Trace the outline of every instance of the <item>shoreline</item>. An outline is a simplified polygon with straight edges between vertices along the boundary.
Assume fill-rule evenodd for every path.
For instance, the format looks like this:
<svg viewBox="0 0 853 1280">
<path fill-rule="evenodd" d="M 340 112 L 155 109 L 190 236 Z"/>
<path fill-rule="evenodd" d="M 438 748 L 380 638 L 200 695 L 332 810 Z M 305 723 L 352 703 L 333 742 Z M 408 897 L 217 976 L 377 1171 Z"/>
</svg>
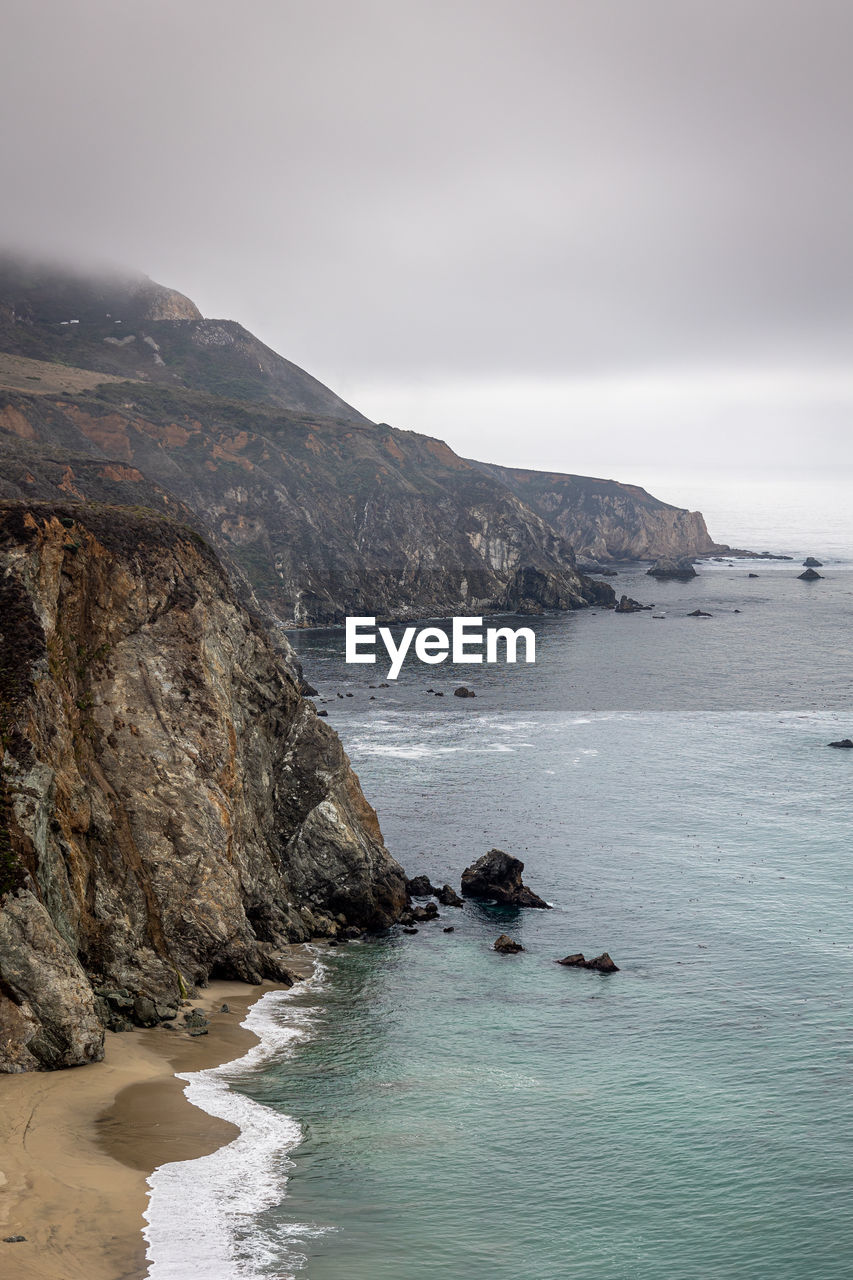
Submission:
<svg viewBox="0 0 853 1280">
<path fill-rule="evenodd" d="M 106 1032 L 104 1062 L 53 1072 L 25 1073 L 0 1077 L 0 1272 L 22 1280 L 144 1280 L 147 1270 L 143 1215 L 148 1203 L 147 1177 L 162 1163 L 202 1157 L 231 1142 L 240 1133 L 235 1125 L 204 1113 L 184 1096 L 185 1082 L 174 1073 L 200 1071 L 240 1057 L 260 1041 L 254 1033 L 241 1026 L 250 1007 L 266 992 L 283 988 L 271 981 L 256 986 L 232 981 L 214 981 L 190 1004 L 209 1015 L 209 1035 L 196 1037 L 163 1026 L 120 1033 Z M 290 956 L 301 977 L 309 977 L 313 964 L 300 947 Z M 24 1235 L 25 1242 L 7 1244 L 2 1237 Z M 218 1012 L 225 1002 L 230 1012 Z"/>
</svg>

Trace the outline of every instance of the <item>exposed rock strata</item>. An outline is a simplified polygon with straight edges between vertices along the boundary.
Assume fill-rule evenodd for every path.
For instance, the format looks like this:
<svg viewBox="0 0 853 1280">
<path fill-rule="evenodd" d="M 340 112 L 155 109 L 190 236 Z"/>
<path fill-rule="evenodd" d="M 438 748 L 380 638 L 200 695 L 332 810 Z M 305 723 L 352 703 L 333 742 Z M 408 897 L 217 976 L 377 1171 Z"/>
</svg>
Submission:
<svg viewBox="0 0 853 1280">
<path fill-rule="evenodd" d="M 407 905 L 404 874 L 384 848 L 378 824 L 337 738 L 300 693 L 279 649 L 237 602 L 212 551 L 190 530 L 167 519 L 110 508 L 0 504 L 0 926 L 0 1067 L 6 1070 L 79 1064 L 101 1056 L 102 1025 L 120 1012 L 108 1007 L 110 993 L 125 992 L 134 1022 L 170 1015 L 187 989 L 212 977 L 287 979 L 284 943 L 349 928 L 382 928 L 398 918 Z"/>
<path fill-rule="evenodd" d="M 652 559 L 664 556 L 699 556 L 726 549 L 713 541 L 708 532 L 702 515 L 660 501 L 638 486 L 598 478 L 504 467 L 484 463 L 479 465 L 500 480 L 572 544 L 577 555 L 598 562 Z"/>
</svg>

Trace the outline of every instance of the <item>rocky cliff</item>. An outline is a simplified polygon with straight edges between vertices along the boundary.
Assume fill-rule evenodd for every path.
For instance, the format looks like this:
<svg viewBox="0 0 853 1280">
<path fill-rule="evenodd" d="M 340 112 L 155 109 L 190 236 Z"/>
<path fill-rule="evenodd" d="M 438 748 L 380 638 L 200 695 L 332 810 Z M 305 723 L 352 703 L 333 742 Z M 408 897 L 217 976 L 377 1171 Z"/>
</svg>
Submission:
<svg viewBox="0 0 853 1280">
<path fill-rule="evenodd" d="M 692 557 L 729 550 L 710 537 L 702 514 L 666 504 L 639 487 L 614 481 L 567 474 L 533 471 L 479 463 L 483 470 L 505 483 L 510 490 L 571 543 L 577 556 L 601 562 L 652 559 L 669 556 Z"/>
<path fill-rule="evenodd" d="M 596 560 L 698 555 L 717 550 L 700 515 L 669 506 L 634 486 L 570 475 L 551 475 L 467 462 L 441 441 L 369 422 L 326 387 L 270 349 L 233 321 L 205 319 L 187 297 L 139 276 L 94 274 L 21 261 L 0 255 L 0 430 L 7 442 L 0 464 L 0 492 L 29 499 L 55 497 L 55 470 L 41 464 L 62 462 L 64 491 L 98 499 L 111 476 L 124 475 L 125 502 L 130 488 L 161 494 L 156 509 L 188 509 L 222 556 L 245 598 L 260 602 L 285 622 L 297 624 L 339 624 L 348 613 L 371 613 L 385 620 L 518 609 L 532 611 L 612 601 L 610 589 L 578 575 L 573 551 Z M 40 466 L 29 464 L 40 444 Z"/>
<path fill-rule="evenodd" d="M 138 384 L 116 384 L 70 396 L 0 392 L 0 482 L 9 496 L 54 497 L 56 450 L 63 451 L 65 490 L 86 498 L 100 497 L 109 478 L 121 475 L 125 492 L 137 483 L 142 504 L 152 484 L 193 511 L 216 546 L 252 585 L 253 592 L 284 622 L 299 624 L 340 624 L 349 613 L 395 619 L 519 609 L 572 608 L 594 601 L 613 601 L 610 587 L 579 576 L 570 543 L 499 480 L 459 457 L 442 441 L 385 426 L 319 418 Z"/>
<path fill-rule="evenodd" d="M 213 552 L 194 532 L 166 517 L 91 504 L 0 502 L 0 1068 L 7 1071 L 81 1064 L 103 1056 L 103 1029 L 172 1017 L 184 992 L 211 976 L 287 979 L 283 944 L 351 926 L 380 929 L 398 917 L 406 902 L 404 874 L 384 848 L 375 814 L 365 800 L 339 741 L 298 691 L 283 651 L 238 603 Z"/>
</svg>

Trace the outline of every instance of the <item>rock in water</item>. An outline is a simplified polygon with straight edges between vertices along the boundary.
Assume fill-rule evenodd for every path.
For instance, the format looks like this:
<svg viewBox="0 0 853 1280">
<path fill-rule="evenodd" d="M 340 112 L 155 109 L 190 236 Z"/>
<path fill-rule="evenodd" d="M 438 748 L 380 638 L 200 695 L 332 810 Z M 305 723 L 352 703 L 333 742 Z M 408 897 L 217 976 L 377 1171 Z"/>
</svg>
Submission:
<svg viewBox="0 0 853 1280">
<path fill-rule="evenodd" d="M 808 556 L 803 563 L 804 567 L 811 568 L 816 568 L 823 567 L 822 562 L 812 556 Z"/>
<path fill-rule="evenodd" d="M 691 560 L 687 558 L 673 558 L 665 557 L 657 560 L 647 571 L 648 575 L 661 579 L 688 580 L 698 576 Z"/>
<path fill-rule="evenodd" d="M 464 686 L 459 686 L 454 691 L 454 696 L 460 698 L 471 698 L 476 697 L 475 692 Z"/>
<path fill-rule="evenodd" d="M 834 748 L 853 749 L 853 740 L 846 738 L 845 739 L 833 741 L 828 744 L 829 746 Z"/>
<path fill-rule="evenodd" d="M 613 612 L 621 614 L 637 612 L 644 610 L 644 606 L 637 601 L 623 593 Z"/>
<path fill-rule="evenodd" d="M 691 617 L 704 617 L 708 618 L 713 616 L 711 614 L 698 608 L 686 616 Z"/>
<path fill-rule="evenodd" d="M 493 849 L 472 864 L 463 872 L 461 886 L 463 897 L 492 900 L 502 905 L 548 909 L 550 905 L 522 883 L 523 862 L 501 850 Z"/>
<path fill-rule="evenodd" d="M 422 897 L 437 896 L 439 892 L 426 875 L 419 875 L 406 881 L 406 887 L 408 892 L 411 897 Z"/>
<path fill-rule="evenodd" d="M 823 575 L 820 575 L 814 568 L 808 568 L 798 576 L 799 580 L 810 581 L 823 580 Z"/>
<path fill-rule="evenodd" d="M 604 973 L 611 973 L 620 971 L 618 967 L 607 952 L 587 961 L 582 953 L 573 953 L 555 962 L 563 966 L 584 968 Z"/>
<path fill-rule="evenodd" d="M 521 953 L 524 949 L 522 945 L 505 934 L 501 934 L 494 943 L 494 950 L 500 953 L 507 954 Z"/>
<path fill-rule="evenodd" d="M 436 896 L 440 904 L 447 906 L 462 908 L 464 904 L 462 899 L 449 884 L 445 884 L 441 889 L 436 892 Z"/>
</svg>

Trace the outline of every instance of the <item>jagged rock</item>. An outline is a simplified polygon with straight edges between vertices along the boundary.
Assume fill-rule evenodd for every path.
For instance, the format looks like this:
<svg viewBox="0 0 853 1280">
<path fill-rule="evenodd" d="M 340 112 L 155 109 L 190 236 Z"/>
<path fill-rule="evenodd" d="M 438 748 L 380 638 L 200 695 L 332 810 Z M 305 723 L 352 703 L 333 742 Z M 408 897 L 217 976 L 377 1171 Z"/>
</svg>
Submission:
<svg viewBox="0 0 853 1280">
<path fill-rule="evenodd" d="M 525 949 L 522 945 L 505 934 L 501 934 L 495 941 L 493 948 L 497 952 L 505 954 L 513 954 L 521 952 Z"/>
<path fill-rule="evenodd" d="M 133 1003 L 133 1018 L 137 1025 L 145 1027 L 155 1026 L 160 1021 L 154 1002 L 148 996 L 137 996 Z"/>
<path fill-rule="evenodd" d="M 220 1013 L 226 1014 L 230 1013 L 230 1008 L 227 1003 L 223 1003 L 220 1008 Z"/>
<path fill-rule="evenodd" d="M 803 563 L 804 567 L 815 568 L 823 567 L 822 562 L 812 556 L 808 556 Z"/>
<path fill-rule="evenodd" d="M 0 1070 L 42 1069 L 81 1065 L 103 1059 L 104 1028 L 97 1012 L 95 996 L 84 971 L 40 901 L 26 888 L 7 895 L 0 910 L 0 1030 L 4 1033 L 0 1046 Z"/>
<path fill-rule="evenodd" d="M 831 742 L 827 745 L 834 748 L 853 749 L 853 741 L 849 738 L 843 739 Z"/>
<path fill-rule="evenodd" d="M 698 576 L 691 560 L 685 557 L 677 558 L 664 557 L 657 560 L 647 571 L 648 575 L 661 579 L 688 580 Z"/>
<path fill-rule="evenodd" d="M 422 897 L 437 896 L 439 891 L 430 881 L 428 876 L 422 874 L 407 880 L 406 885 L 407 891 L 411 897 Z"/>
<path fill-rule="evenodd" d="M 644 606 L 637 601 L 623 593 L 613 612 L 622 614 L 643 611 Z"/>
<path fill-rule="evenodd" d="M 303 678 L 298 681 L 299 691 L 303 697 L 312 697 L 317 696 L 318 690 L 315 688 Z"/>
<path fill-rule="evenodd" d="M 454 932 L 456 927 L 452 926 L 448 926 L 443 928 L 443 932 L 446 933 Z"/>
<path fill-rule="evenodd" d="M 385 849 L 375 814 L 365 800 L 339 741 L 298 690 L 281 636 L 274 642 L 238 603 L 213 552 L 190 529 L 164 518 L 114 507 L 0 502 L 0 654 L 14 662 L 0 662 L 0 723 L 6 748 L 0 769 L 0 1071 L 74 1065 L 101 1057 L 104 1027 L 156 1020 L 211 976 L 256 983 L 265 977 L 287 982 L 283 956 L 287 943 L 333 933 L 337 915 L 358 931 L 383 929 L 406 909 L 405 875 Z M 64 554 L 65 520 L 72 519 L 80 549 L 73 559 Z M 28 879 L 40 886 L 41 902 L 25 886 Z"/>
<path fill-rule="evenodd" d="M 714 616 L 710 613 L 702 610 L 698 608 L 687 615 L 689 617 L 703 617 L 708 618 Z"/>
<path fill-rule="evenodd" d="M 814 568 L 809 568 L 798 576 L 799 580 L 809 581 L 822 580 L 824 576 L 819 574 Z"/>
<path fill-rule="evenodd" d="M 184 1022 L 187 1028 L 197 1028 L 206 1027 L 209 1021 L 205 1013 L 199 1009 L 193 1009 L 184 1015 Z"/>
<path fill-rule="evenodd" d="M 445 884 L 441 889 L 435 892 L 435 896 L 442 905 L 458 908 L 462 908 L 464 904 L 462 899 L 449 884 Z"/>
<path fill-rule="evenodd" d="M 439 918 L 438 908 L 434 902 L 428 902 L 425 907 L 416 906 L 410 913 L 413 921 L 421 923 L 427 922 L 434 919 Z"/>
<path fill-rule="evenodd" d="M 608 953 L 604 953 L 587 961 L 582 953 L 573 953 L 555 962 L 561 965 L 569 967 L 579 967 L 606 973 L 618 972 L 619 970 Z"/>
<path fill-rule="evenodd" d="M 454 696 L 460 698 L 471 698 L 476 697 L 476 693 L 464 686 L 459 686 L 454 691 Z"/>
<path fill-rule="evenodd" d="M 493 849 L 473 863 L 463 872 L 461 886 L 463 897 L 491 900 L 503 905 L 549 909 L 549 905 L 522 882 L 523 862 L 501 850 Z"/>
</svg>

